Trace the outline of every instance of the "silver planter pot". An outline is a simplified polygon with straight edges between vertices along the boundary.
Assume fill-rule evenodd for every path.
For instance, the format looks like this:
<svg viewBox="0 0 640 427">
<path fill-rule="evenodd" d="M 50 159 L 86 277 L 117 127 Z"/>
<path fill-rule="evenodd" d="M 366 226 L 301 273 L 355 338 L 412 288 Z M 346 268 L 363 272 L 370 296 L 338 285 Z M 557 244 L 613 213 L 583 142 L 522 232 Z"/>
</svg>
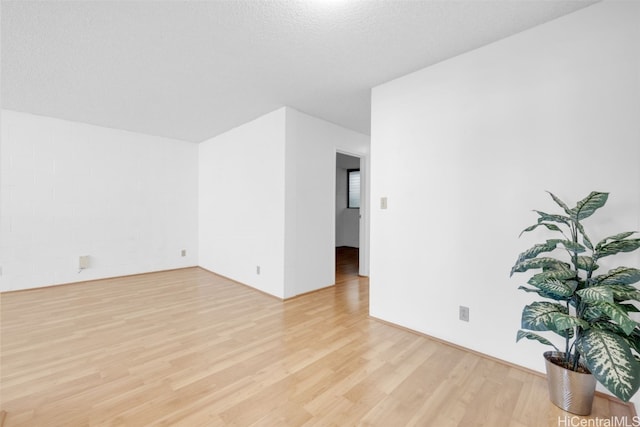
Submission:
<svg viewBox="0 0 640 427">
<path fill-rule="evenodd" d="M 562 359 L 565 354 L 561 352 L 549 351 L 543 354 L 545 360 L 549 392 L 550 398 L 553 404 L 568 412 L 578 415 L 590 415 L 595 392 L 596 381 L 593 375 L 589 373 L 585 373 L 575 372 L 558 365 L 552 362 L 553 359 L 558 358 Z"/>
</svg>

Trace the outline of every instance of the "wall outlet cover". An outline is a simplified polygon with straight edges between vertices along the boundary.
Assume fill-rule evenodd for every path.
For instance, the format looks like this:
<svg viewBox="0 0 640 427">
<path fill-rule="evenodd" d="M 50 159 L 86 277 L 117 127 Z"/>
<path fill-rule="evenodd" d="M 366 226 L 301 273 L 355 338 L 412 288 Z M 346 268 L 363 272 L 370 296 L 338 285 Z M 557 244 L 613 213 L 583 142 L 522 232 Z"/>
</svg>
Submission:
<svg viewBox="0 0 640 427">
<path fill-rule="evenodd" d="M 459 319 L 462 321 L 469 322 L 469 307 L 464 306 L 460 306 L 459 309 Z"/>
</svg>

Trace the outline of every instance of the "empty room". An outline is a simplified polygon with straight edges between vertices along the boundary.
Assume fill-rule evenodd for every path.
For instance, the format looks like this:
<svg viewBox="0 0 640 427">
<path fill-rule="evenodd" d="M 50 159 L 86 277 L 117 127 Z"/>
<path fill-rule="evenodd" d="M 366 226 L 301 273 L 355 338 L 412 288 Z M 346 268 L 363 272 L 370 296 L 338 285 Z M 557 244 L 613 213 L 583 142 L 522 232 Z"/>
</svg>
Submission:
<svg viewBox="0 0 640 427">
<path fill-rule="evenodd" d="M 42 1 L 1 0 L 0 233 L 0 426 L 626 426 L 640 425 L 640 165 L 640 2 L 623 0 L 531 0 L 467 1 L 393 0 Z"/>
</svg>

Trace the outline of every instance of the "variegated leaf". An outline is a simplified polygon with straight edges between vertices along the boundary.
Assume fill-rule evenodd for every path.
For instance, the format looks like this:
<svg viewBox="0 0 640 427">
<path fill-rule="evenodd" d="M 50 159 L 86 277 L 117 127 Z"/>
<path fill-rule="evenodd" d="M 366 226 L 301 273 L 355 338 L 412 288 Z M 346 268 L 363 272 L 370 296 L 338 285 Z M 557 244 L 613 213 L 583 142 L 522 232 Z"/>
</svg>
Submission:
<svg viewBox="0 0 640 427">
<path fill-rule="evenodd" d="M 570 265 L 566 263 L 560 261 L 554 258 L 548 257 L 541 257 L 539 258 L 528 259 L 517 263 L 512 267 L 511 274 L 512 276 L 514 272 L 523 272 L 531 269 L 544 268 L 550 270 L 570 270 Z"/>
<path fill-rule="evenodd" d="M 555 203 L 559 205 L 567 214 L 567 215 L 571 215 L 571 211 L 567 205 L 560 199 L 552 193 L 549 191 L 546 192 L 551 196 Z"/>
<path fill-rule="evenodd" d="M 577 268 L 586 271 L 594 271 L 599 268 L 598 264 L 596 263 L 595 262 L 593 258 L 588 256 L 578 256 L 577 259 Z"/>
<path fill-rule="evenodd" d="M 562 313 L 554 313 L 552 316 L 555 327 L 554 331 L 562 331 L 571 330 L 576 327 L 581 327 L 585 329 L 589 328 L 589 324 L 583 320 L 577 317 Z"/>
<path fill-rule="evenodd" d="M 567 297 L 561 297 L 557 295 L 548 293 L 540 289 L 537 289 L 527 288 L 523 286 L 519 286 L 517 290 L 522 290 L 529 293 L 535 293 L 539 296 L 543 298 L 546 298 L 557 301 L 567 301 Z"/>
<path fill-rule="evenodd" d="M 640 269 L 633 268 L 629 267 L 620 267 L 613 269 L 606 273 L 598 276 L 593 279 L 599 284 L 606 285 L 631 284 L 640 281 Z"/>
<path fill-rule="evenodd" d="M 596 305 L 602 310 L 602 312 L 614 321 L 627 335 L 631 334 L 638 324 L 634 320 L 630 319 L 626 312 L 620 308 L 616 304 L 608 303 L 601 303 Z"/>
<path fill-rule="evenodd" d="M 576 274 L 570 270 L 550 270 L 538 273 L 530 278 L 527 283 L 541 290 L 544 290 L 542 296 L 557 300 L 564 300 L 573 294 L 577 286 L 577 282 L 573 280 L 566 280 L 573 278 Z M 547 290 L 554 293 L 550 294 L 545 293 Z M 555 286 L 560 287 L 554 292 Z M 547 283 L 552 283 L 549 287 Z"/>
<path fill-rule="evenodd" d="M 620 337 L 610 332 L 593 328 L 584 332 L 580 340 L 579 347 L 584 358 L 587 366 L 597 380 L 616 396 L 626 402 L 633 396 L 640 386 L 640 364 L 633 356 L 627 342 Z"/>
<path fill-rule="evenodd" d="M 545 338 L 537 334 L 527 331 L 519 330 L 517 334 L 516 342 L 520 341 L 522 338 L 526 338 L 531 340 L 535 340 L 541 342 L 542 344 L 549 345 L 555 348 L 557 350 L 555 351 L 560 351 L 555 345 Z"/>
<path fill-rule="evenodd" d="M 596 249 L 600 249 L 603 246 L 611 241 L 620 241 L 625 239 L 637 233 L 636 231 L 628 231 L 630 232 L 625 232 L 619 233 L 613 236 L 610 236 L 602 240 L 596 245 Z"/>
<path fill-rule="evenodd" d="M 560 280 L 564 281 L 568 279 L 573 279 L 576 273 L 574 271 L 566 269 L 562 269 L 558 270 L 550 270 L 541 272 L 536 274 L 529 279 L 528 283 L 534 286 L 538 286 L 539 283 L 545 282 L 551 280 Z"/>
<path fill-rule="evenodd" d="M 562 281 L 555 279 L 551 279 L 544 282 L 537 283 L 537 287 L 547 294 L 553 296 L 553 300 L 554 299 L 558 300 L 567 299 L 571 297 L 575 289 L 575 287 Z M 571 282 L 573 283 L 578 284 L 575 282 Z"/>
<path fill-rule="evenodd" d="M 606 302 L 613 303 L 614 301 L 612 288 L 605 286 L 595 286 L 593 287 L 585 288 L 577 291 L 576 293 L 582 298 L 583 302 L 591 304 L 593 303 Z"/>
<path fill-rule="evenodd" d="M 562 245 L 568 250 L 572 252 L 581 253 L 586 251 L 585 247 L 578 243 L 568 240 L 558 240 L 557 243 Z"/>
<path fill-rule="evenodd" d="M 615 300 L 619 302 L 624 301 L 630 301 L 634 300 L 636 301 L 640 301 L 640 291 L 631 285 L 613 285 L 611 287 Z"/>
<path fill-rule="evenodd" d="M 543 331 L 547 330 L 556 331 L 555 327 L 554 316 L 556 314 L 568 314 L 568 310 L 562 305 L 549 302 L 533 302 L 533 303 L 524 307 L 522 314 L 521 328 L 537 331 Z"/>
<path fill-rule="evenodd" d="M 608 321 L 606 322 L 599 322 L 592 325 L 592 328 L 607 331 L 614 334 L 625 341 L 633 352 L 640 353 L 640 331 L 637 327 L 630 335 L 625 335 L 625 334 L 618 325 Z"/>
<path fill-rule="evenodd" d="M 618 325 L 609 321 L 605 322 L 598 322 L 593 324 L 592 327 L 593 328 L 610 332 L 625 339 L 626 335 Z M 633 333 L 628 336 L 628 343 L 633 337 Z"/>
<path fill-rule="evenodd" d="M 630 252 L 634 251 L 640 247 L 640 239 L 630 239 L 626 240 L 613 241 L 606 244 L 597 249 L 594 255 L 597 259 L 616 254 L 622 252 Z"/>
<path fill-rule="evenodd" d="M 593 244 L 587 235 L 582 224 L 578 222 L 577 221 L 576 225 L 579 231 L 582 236 L 583 243 L 585 247 L 589 248 L 593 252 L 594 248 Z"/>
<path fill-rule="evenodd" d="M 582 315 L 582 318 L 586 321 L 592 324 L 596 323 L 597 321 L 604 320 L 608 323 L 608 319 L 603 313 L 597 306 L 589 305 L 591 306 L 587 306 Z"/>
<path fill-rule="evenodd" d="M 541 253 L 553 251 L 557 247 L 557 243 L 561 240 L 548 240 L 544 243 L 540 244 L 537 244 L 525 251 L 520 254 L 516 262 L 516 264 L 520 263 L 525 260 L 534 258 Z"/>
<path fill-rule="evenodd" d="M 537 212 L 539 216 L 538 221 L 538 223 L 542 223 L 546 221 L 560 223 L 567 225 L 571 224 L 571 218 L 560 215 L 550 214 L 541 211 L 535 210 L 536 214 Z"/>
<path fill-rule="evenodd" d="M 575 221 L 580 221 L 587 218 L 593 214 L 596 210 L 605 205 L 608 197 L 608 193 L 596 192 L 591 192 L 587 197 L 577 203 L 576 207 L 570 210 L 570 214 L 571 218 Z"/>
<path fill-rule="evenodd" d="M 520 237 L 523 233 L 528 232 L 535 230 L 538 226 L 545 226 L 548 230 L 561 232 L 560 228 L 555 225 L 556 224 L 542 223 L 538 223 L 524 229 L 519 235 Z"/>
</svg>

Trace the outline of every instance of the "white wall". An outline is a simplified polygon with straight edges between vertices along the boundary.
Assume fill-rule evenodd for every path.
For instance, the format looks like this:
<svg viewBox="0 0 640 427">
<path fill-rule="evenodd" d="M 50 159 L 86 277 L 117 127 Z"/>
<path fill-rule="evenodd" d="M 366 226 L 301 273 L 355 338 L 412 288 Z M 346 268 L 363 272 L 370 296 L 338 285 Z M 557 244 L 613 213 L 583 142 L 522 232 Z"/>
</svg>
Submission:
<svg viewBox="0 0 640 427">
<path fill-rule="evenodd" d="M 0 290 L 6 291 L 197 265 L 197 145 L 184 142 L 10 111 L 2 110 L 0 221 Z M 90 268 L 79 273 L 78 257 L 90 255 Z M 180 256 L 183 249 L 187 251 L 186 257 Z"/>
<path fill-rule="evenodd" d="M 539 371 L 544 370 L 541 354 L 546 348 L 535 342 L 514 343 L 522 308 L 531 297 L 515 289 L 526 281 L 525 276 L 509 279 L 509 271 L 519 253 L 544 237 L 544 233 L 518 239 L 520 231 L 537 220 L 531 209 L 555 211 L 546 189 L 573 203 L 593 190 L 611 192 L 608 205 L 585 223 L 595 241 L 620 231 L 640 229 L 640 32 L 640 4 L 606 1 L 495 43 L 390 82 L 373 89 L 371 158 L 372 168 L 372 206 L 370 315 Z M 470 323 L 458 321 L 458 305 L 470 306 Z M 640 265 L 640 254 L 613 261 L 619 265 Z M 379 198 L 388 196 L 388 210 L 379 209 Z"/>
<path fill-rule="evenodd" d="M 334 280 L 336 150 L 367 156 L 369 141 L 368 137 L 288 108 L 282 108 L 198 145 L 189 143 L 3 110 L 2 145 L 0 267 L 0 290 L 11 290 L 198 265 L 281 298 L 285 298 L 333 284 Z M 90 255 L 91 267 L 78 274 L 78 257 Z"/>
<path fill-rule="evenodd" d="M 336 152 L 339 151 L 368 157 L 369 137 L 287 107 L 286 114 L 287 141 L 286 145 L 287 191 L 286 226 L 287 239 L 286 260 L 286 298 L 331 285 L 335 282 L 335 186 Z"/>
<path fill-rule="evenodd" d="M 199 246 L 200 266 L 275 296 L 284 297 L 285 168 L 285 110 L 283 108 L 199 144 Z M 255 269 L 260 265 L 260 275 Z"/>
<path fill-rule="evenodd" d="M 336 160 L 336 224 L 336 247 L 340 247 L 344 246 L 358 248 L 359 246 L 359 237 L 360 209 L 351 209 L 347 208 L 348 187 L 347 182 L 349 169 L 359 169 L 360 165 L 360 159 L 356 157 L 348 156 L 338 152 Z"/>
<path fill-rule="evenodd" d="M 285 107 L 200 144 L 199 159 L 199 186 L 200 266 L 281 298 L 286 298 L 334 284 L 335 268 L 334 248 L 335 196 L 335 157 L 337 148 L 367 155 L 369 142 L 368 137 Z M 255 268 L 259 265 L 261 271 L 258 276 Z"/>
</svg>

